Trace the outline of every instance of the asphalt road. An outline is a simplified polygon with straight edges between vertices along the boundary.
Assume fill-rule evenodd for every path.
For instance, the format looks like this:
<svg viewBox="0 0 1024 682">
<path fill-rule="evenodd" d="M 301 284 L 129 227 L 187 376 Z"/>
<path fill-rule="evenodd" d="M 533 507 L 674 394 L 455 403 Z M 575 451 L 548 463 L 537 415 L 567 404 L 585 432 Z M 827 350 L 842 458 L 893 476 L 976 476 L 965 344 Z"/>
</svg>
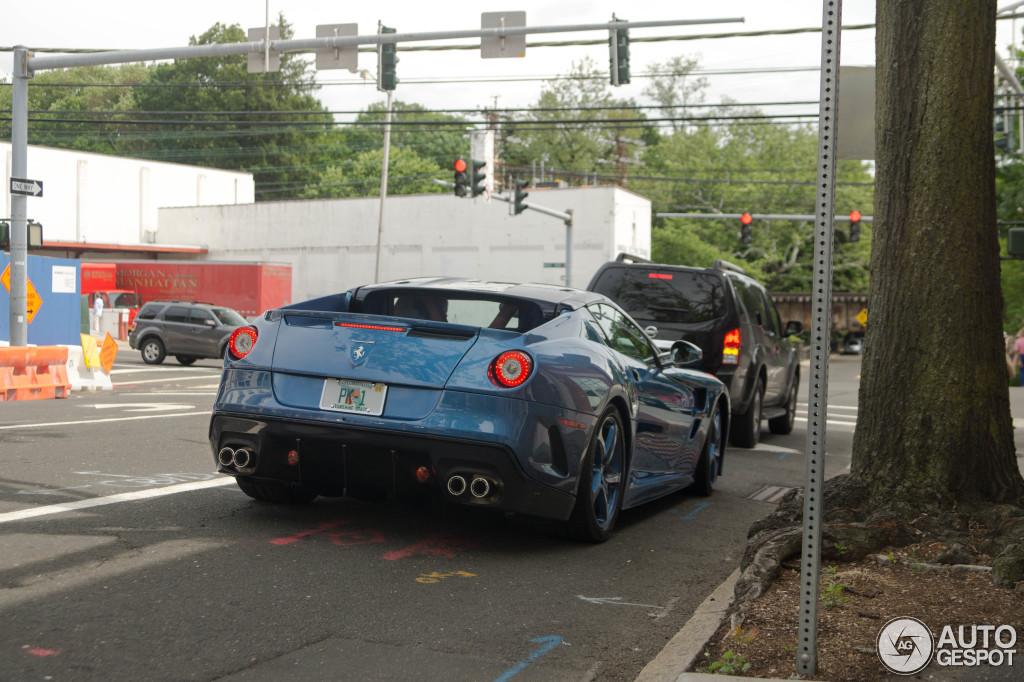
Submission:
<svg viewBox="0 0 1024 682">
<path fill-rule="evenodd" d="M 79 393 L 66 400 L 1 404 L 0 414 L 0 680 L 376 680 L 632 680 L 740 560 L 748 526 L 771 510 L 776 500 L 803 479 L 804 421 L 787 437 L 767 435 L 756 450 L 728 449 L 725 474 L 711 498 L 677 495 L 622 515 L 617 535 L 602 546 L 571 542 L 548 524 L 522 519 L 507 519 L 442 505 L 413 507 L 321 498 L 309 507 L 289 508 L 254 503 L 228 479 L 214 475 L 206 430 L 219 375 L 217 362 L 147 368 L 128 352 L 115 368 L 113 392 Z M 847 469 L 856 412 L 858 358 L 835 358 L 831 371 L 828 475 Z"/>
</svg>

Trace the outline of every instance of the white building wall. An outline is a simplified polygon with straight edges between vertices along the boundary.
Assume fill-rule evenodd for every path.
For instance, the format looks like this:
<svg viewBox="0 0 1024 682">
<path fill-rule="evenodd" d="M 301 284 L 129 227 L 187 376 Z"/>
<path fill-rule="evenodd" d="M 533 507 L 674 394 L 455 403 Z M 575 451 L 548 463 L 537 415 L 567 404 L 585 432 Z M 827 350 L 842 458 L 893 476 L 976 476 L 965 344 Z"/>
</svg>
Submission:
<svg viewBox="0 0 1024 682">
<path fill-rule="evenodd" d="M 154 240 L 158 222 L 158 210 L 163 207 L 242 203 L 251 203 L 255 200 L 252 174 L 37 146 L 28 148 L 28 178 L 44 182 L 44 197 L 28 199 L 28 217 L 42 224 L 46 241 L 85 241 L 99 243 L 135 244 Z M 11 146 L 9 142 L 0 142 L 0 161 L 5 185 L 0 200 L 3 218 L 10 215 L 9 198 L 6 188 L 10 174 Z"/>
<path fill-rule="evenodd" d="M 293 295 L 296 300 L 333 293 L 373 281 L 379 202 L 378 198 L 268 202 L 245 205 L 161 209 L 157 242 L 206 246 L 209 260 L 231 260 L 285 262 L 293 265 Z M 565 227 L 560 220 L 529 211 L 514 217 L 505 202 L 462 199 L 446 194 L 389 197 L 386 203 L 380 280 L 384 281 L 419 276 L 443 275 L 518 282 L 564 283 L 564 269 L 543 266 L 547 263 L 562 263 L 565 259 Z M 616 188 L 532 189 L 528 201 L 558 210 L 574 210 L 572 287 L 585 287 L 598 266 L 624 251 L 647 257 L 650 253 L 651 204 L 647 199 Z"/>
</svg>

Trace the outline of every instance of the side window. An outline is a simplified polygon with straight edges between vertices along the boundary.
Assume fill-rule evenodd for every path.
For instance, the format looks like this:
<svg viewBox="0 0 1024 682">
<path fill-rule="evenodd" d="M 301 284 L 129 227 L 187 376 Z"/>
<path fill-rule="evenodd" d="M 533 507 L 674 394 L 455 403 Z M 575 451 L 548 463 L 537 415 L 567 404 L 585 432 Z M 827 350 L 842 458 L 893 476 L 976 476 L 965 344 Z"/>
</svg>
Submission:
<svg viewBox="0 0 1024 682">
<path fill-rule="evenodd" d="M 781 336 L 782 332 L 782 327 L 780 317 L 776 307 L 770 296 L 766 292 L 762 292 L 768 315 L 769 324 L 770 324 L 775 334 Z"/>
<path fill-rule="evenodd" d="M 740 301 L 741 305 L 746 312 L 751 323 L 761 326 L 766 326 L 767 322 L 762 299 L 758 291 L 747 282 L 738 277 L 731 277 L 734 288 Z"/>
<path fill-rule="evenodd" d="M 164 312 L 164 320 L 170 322 L 187 323 L 189 320 L 189 311 L 187 307 L 181 306 L 171 306 Z"/>
<path fill-rule="evenodd" d="M 654 352 L 650 343 L 643 331 L 633 323 L 621 312 L 605 304 L 595 304 L 588 307 L 607 339 L 606 343 L 615 350 L 642 362 L 651 362 L 654 358 Z"/>
<path fill-rule="evenodd" d="M 142 308 L 137 317 L 138 319 L 145 320 L 155 319 L 162 308 L 160 305 L 148 304 Z"/>
<path fill-rule="evenodd" d="M 202 309 L 192 309 L 189 314 L 189 323 L 195 325 L 203 326 L 207 324 L 207 322 L 215 320 L 209 311 Z"/>
</svg>

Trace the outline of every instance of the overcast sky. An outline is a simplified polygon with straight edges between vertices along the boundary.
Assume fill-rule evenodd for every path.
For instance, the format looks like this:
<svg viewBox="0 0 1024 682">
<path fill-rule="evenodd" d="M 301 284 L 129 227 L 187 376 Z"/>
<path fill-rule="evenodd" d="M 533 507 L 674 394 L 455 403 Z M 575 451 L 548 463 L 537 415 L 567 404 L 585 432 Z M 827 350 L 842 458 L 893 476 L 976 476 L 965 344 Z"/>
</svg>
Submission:
<svg viewBox="0 0 1024 682">
<path fill-rule="evenodd" d="M 480 11 L 526 10 L 529 25 L 538 25 L 608 21 L 613 11 L 629 21 L 743 17 L 746 23 L 639 30 L 631 35 L 689 34 L 821 25 L 821 0 L 724 0 L 719 3 L 657 0 L 627 3 L 598 0 L 528 0 L 468 3 L 389 1 L 370 3 L 349 3 L 314 0 L 269 0 L 272 15 L 282 11 L 295 28 L 296 37 L 313 37 L 317 23 L 358 22 L 361 34 L 375 32 L 378 19 L 402 32 L 478 28 Z M 238 23 L 245 27 L 263 26 L 265 0 L 181 0 L 165 3 L 130 0 L 53 0 L 43 3 L 7 1 L 0 24 L 0 46 L 139 48 L 183 45 L 216 22 Z M 697 57 L 703 69 L 723 69 L 748 67 L 817 66 L 821 40 L 817 34 L 789 36 L 686 41 L 653 44 L 635 43 L 631 49 L 632 73 L 641 74 L 649 64 L 680 54 Z M 548 75 L 566 72 L 573 61 L 591 55 L 604 69 L 608 58 L 607 46 L 531 49 L 523 59 L 482 60 L 476 51 L 402 54 L 398 70 L 399 78 L 458 76 Z M 399 82 L 396 97 L 434 107 L 469 108 L 492 106 L 524 106 L 534 102 L 542 84 L 536 82 L 429 85 Z M 708 102 L 727 97 L 743 102 L 817 99 L 818 87 L 817 73 L 783 73 L 777 74 L 711 75 Z M 372 85 L 329 85 L 330 81 L 351 80 L 354 76 L 346 71 L 324 71 L 318 76 L 325 84 L 318 96 L 332 109 L 357 109 L 382 98 Z M 874 30 L 847 30 L 842 37 L 842 64 L 872 65 L 874 56 Z M 844 25 L 874 22 L 874 0 L 845 0 Z M 619 88 L 619 95 L 641 99 L 646 79 L 634 78 L 633 84 Z M 999 22 L 998 44 L 1003 49 L 1012 38 L 1011 21 Z M 360 54 L 360 68 L 375 72 L 375 56 Z M 10 56 L 0 54 L 0 71 L 10 73 Z M 563 38 L 600 38 L 601 33 L 577 34 Z"/>
</svg>

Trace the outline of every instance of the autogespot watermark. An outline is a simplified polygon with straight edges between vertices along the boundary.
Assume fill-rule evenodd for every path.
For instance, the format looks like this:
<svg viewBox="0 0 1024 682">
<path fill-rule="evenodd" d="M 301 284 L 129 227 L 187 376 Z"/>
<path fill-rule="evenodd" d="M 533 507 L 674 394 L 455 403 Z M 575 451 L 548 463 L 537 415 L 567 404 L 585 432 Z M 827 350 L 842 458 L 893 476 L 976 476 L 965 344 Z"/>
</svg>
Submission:
<svg viewBox="0 0 1024 682">
<path fill-rule="evenodd" d="M 937 640 L 929 628 L 920 619 L 909 617 L 899 617 L 891 620 L 882 627 L 876 640 L 876 648 L 879 659 L 885 668 L 896 674 L 912 675 L 921 671 L 933 661 L 942 667 L 1013 666 L 1016 652 L 1017 633 L 1014 626 L 977 624 L 967 625 L 944 625 Z"/>
</svg>

